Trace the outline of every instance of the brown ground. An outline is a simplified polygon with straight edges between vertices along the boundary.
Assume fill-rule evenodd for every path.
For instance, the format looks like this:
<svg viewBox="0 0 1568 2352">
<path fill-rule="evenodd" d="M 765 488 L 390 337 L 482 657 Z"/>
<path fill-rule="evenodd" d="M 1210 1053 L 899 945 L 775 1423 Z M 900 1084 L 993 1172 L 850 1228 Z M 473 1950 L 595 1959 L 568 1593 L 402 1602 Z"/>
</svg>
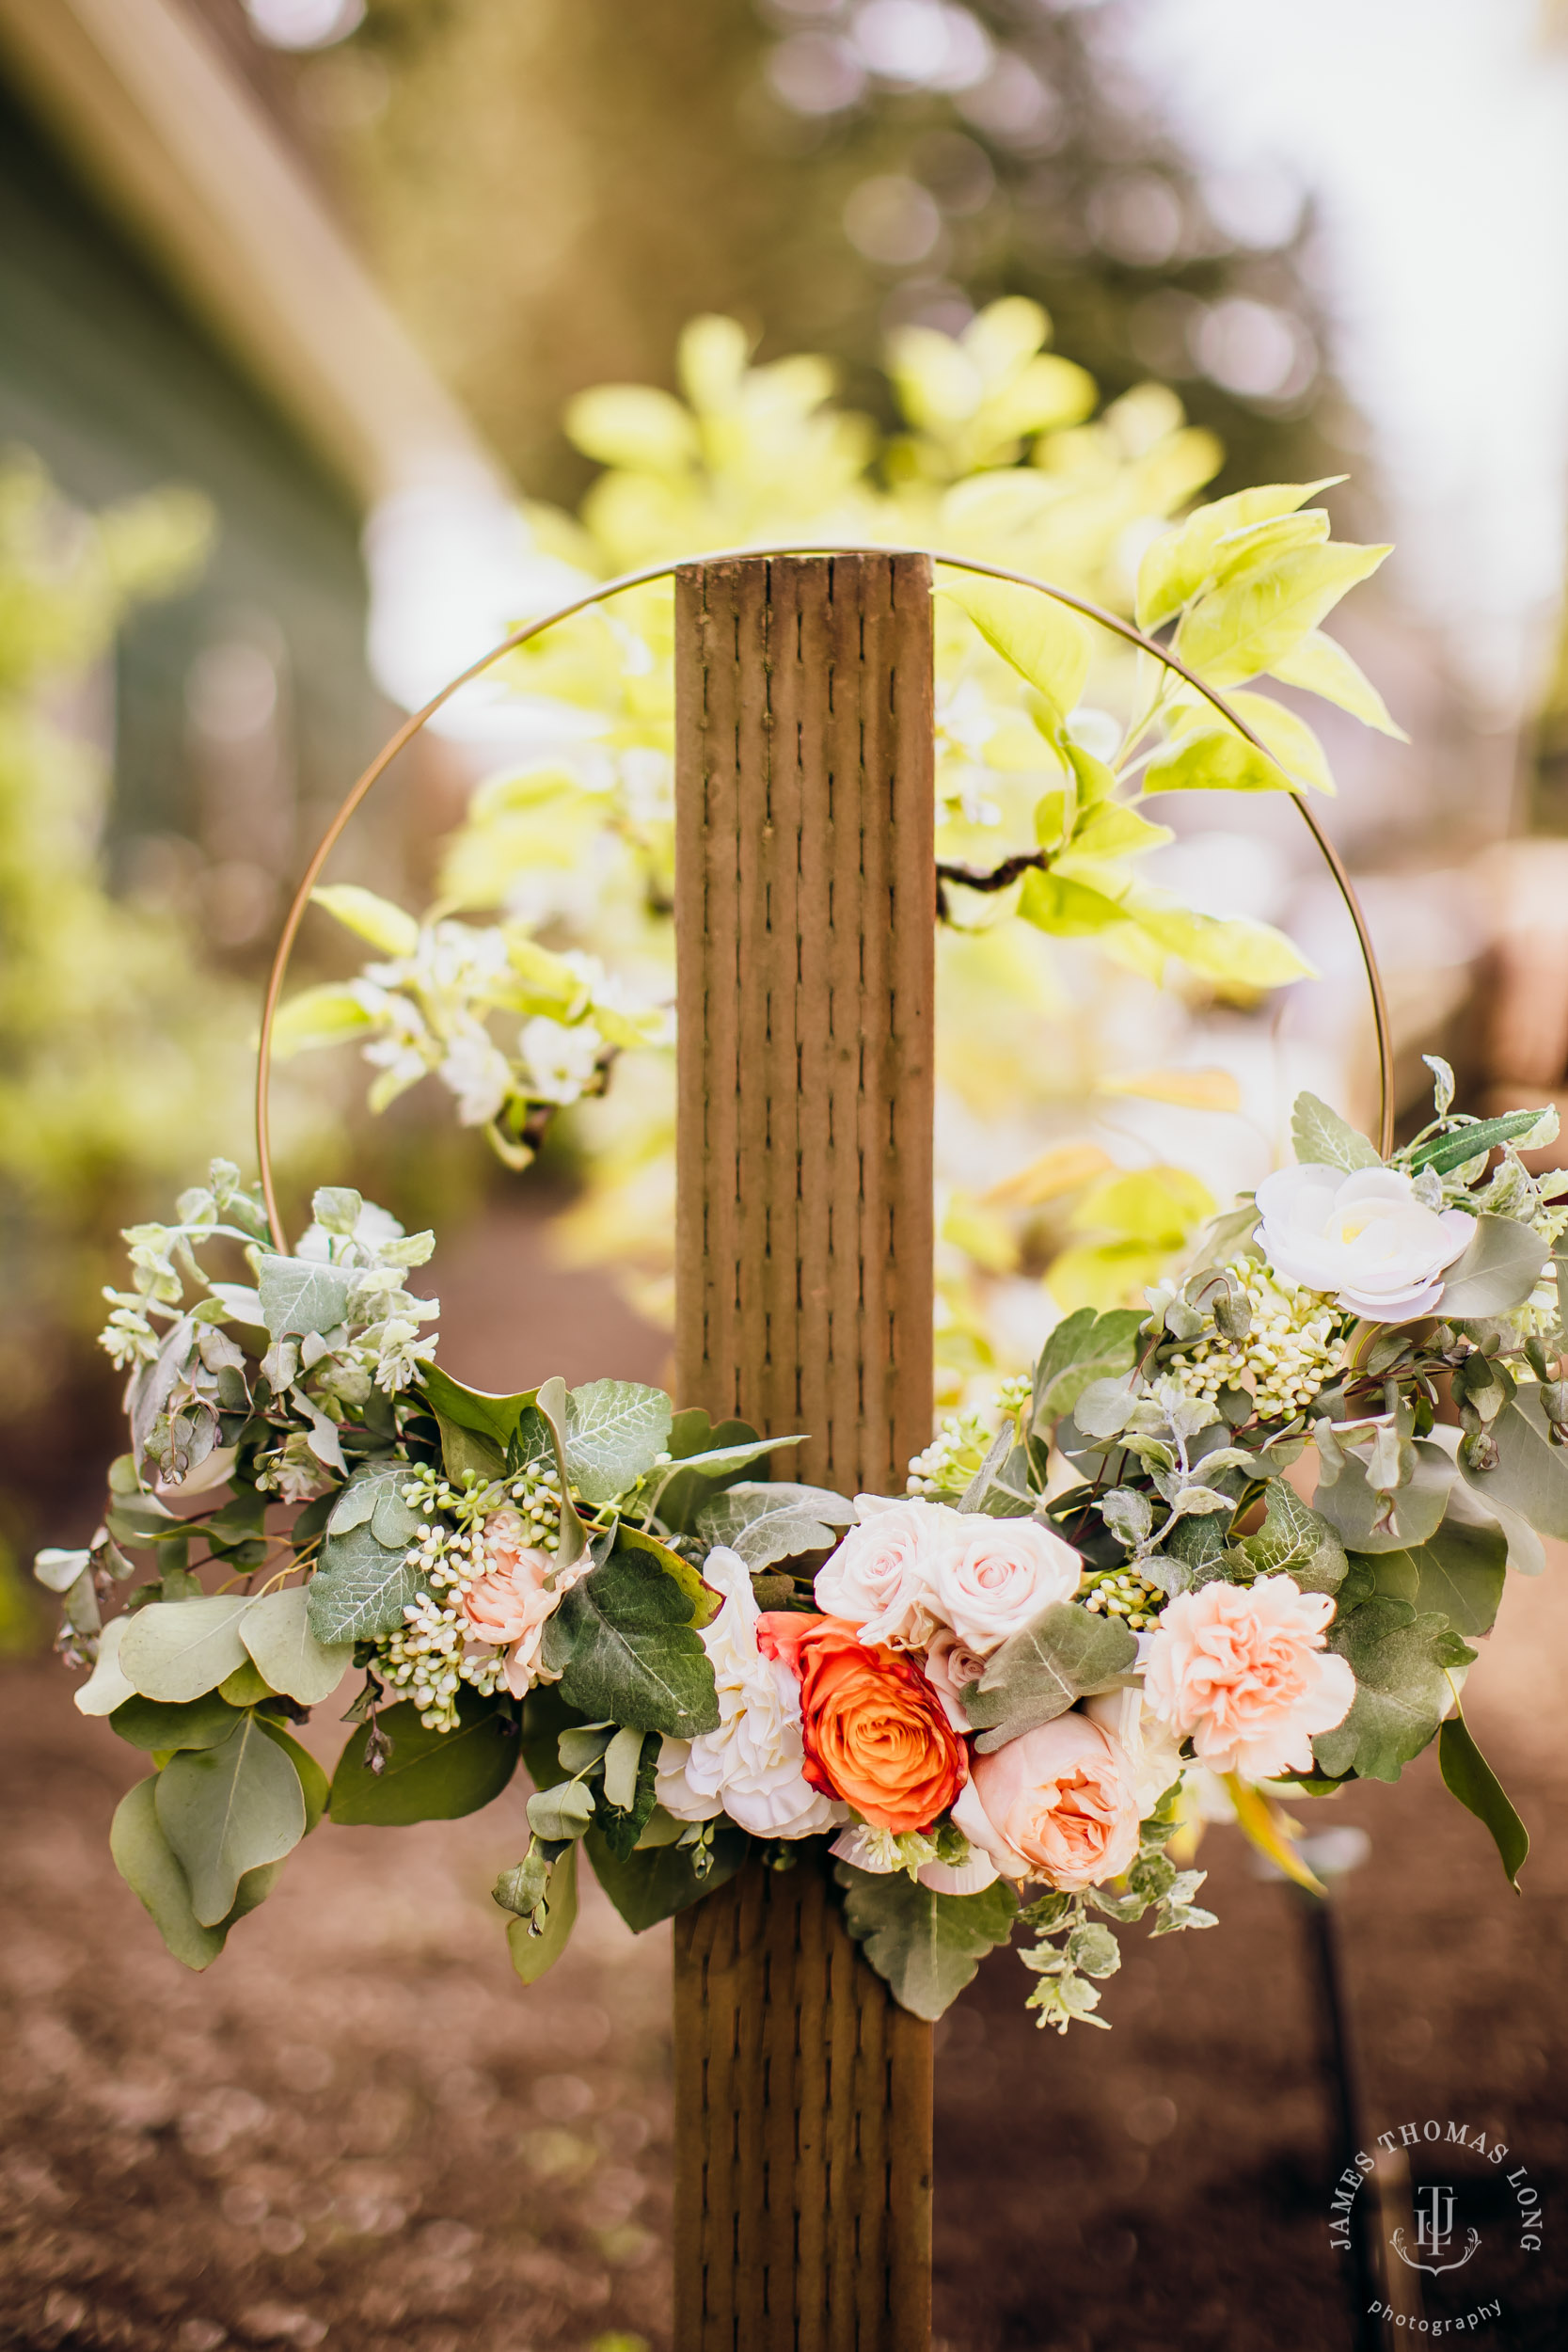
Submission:
<svg viewBox="0 0 1568 2352">
<path fill-rule="evenodd" d="M 204 1978 L 178 1969 L 108 1863 L 106 1823 L 140 1759 L 70 1706 L 70 1679 L 47 1660 L 10 1667 L 5 1679 L 3 1873 L 11 1906 L 0 1955 L 11 2022 L 0 2102 L 0 2344 L 181 2352 L 325 2343 L 344 2352 L 610 2352 L 668 2344 L 668 1930 L 635 1941 L 592 1895 L 565 1964 L 529 1993 L 513 1979 L 487 1885 L 525 1842 L 520 1791 L 471 1820 L 401 1833 L 324 1830 L 293 1859 L 279 1889 Z M 1335 2352 L 1353 2344 L 1342 2265 L 1325 2243 L 1332 2162 L 1294 1898 L 1253 1876 L 1230 1831 L 1206 1844 L 1218 1931 L 1146 1947 L 1137 1930 L 1104 2005 L 1116 2031 L 1039 2037 L 1021 2008 L 1028 1979 L 1000 1953 L 938 2032 L 937 2337 L 950 2352 Z M 1471 1720 L 1537 1837 L 1522 1901 L 1510 1896 L 1481 1831 L 1443 1792 L 1430 1756 L 1395 1789 L 1371 1787 L 1313 1816 L 1363 1824 L 1375 1851 L 1338 1899 L 1371 2132 L 1452 2117 L 1509 2142 L 1508 2166 L 1416 2162 L 1417 2176 L 1457 2181 L 1483 2237 L 1472 2265 L 1428 2295 L 1432 2316 L 1503 2300 L 1483 2342 L 1539 2352 L 1568 2340 L 1568 2256 L 1514 2252 L 1506 2173 L 1522 2162 L 1547 2201 L 1568 2167 L 1562 1950 L 1568 1939 L 1568 1558 L 1541 1582 L 1513 1585 L 1503 1629 L 1471 1678 Z M 660 1343 L 517 1254 L 515 1296 L 478 1295 L 473 1251 L 445 1253 L 449 1364 L 477 1381 L 660 1370 Z M 520 1363 L 505 1334 L 526 1327 L 554 1334 L 550 1366 Z M 328 1756 L 341 1735 L 328 1720 L 310 1729 Z"/>
</svg>

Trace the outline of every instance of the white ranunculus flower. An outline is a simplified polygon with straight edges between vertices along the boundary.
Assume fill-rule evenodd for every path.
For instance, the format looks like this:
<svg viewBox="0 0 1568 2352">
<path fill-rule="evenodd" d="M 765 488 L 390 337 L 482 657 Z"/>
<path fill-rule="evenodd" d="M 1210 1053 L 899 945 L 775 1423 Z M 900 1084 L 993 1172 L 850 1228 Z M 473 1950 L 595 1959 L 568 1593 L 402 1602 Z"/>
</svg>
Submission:
<svg viewBox="0 0 1568 2352">
<path fill-rule="evenodd" d="M 721 1718 L 719 1728 L 686 1742 L 664 1739 L 655 1791 L 659 1802 L 676 1820 L 708 1820 L 721 1811 L 753 1835 L 788 1839 L 805 1837 L 848 1820 L 847 1808 L 813 1788 L 804 1777 L 799 1681 L 785 1664 L 759 1653 L 755 1631 L 758 1611 L 746 1565 L 735 1551 L 721 1547 L 709 1554 L 702 1570 L 705 1581 L 723 1595 L 722 1606 L 700 1636 L 714 1668 Z"/>
<path fill-rule="evenodd" d="M 1290 1281 L 1336 1295 L 1339 1306 L 1370 1320 L 1394 1324 L 1435 1311 L 1446 1269 L 1460 1256 L 1475 1232 L 1474 1219 L 1462 1210 L 1431 1211 L 1418 1202 L 1411 1178 L 1396 1170 L 1377 1167 L 1347 1173 L 1333 1168 L 1308 1163 L 1277 1170 L 1257 1188 L 1262 1247 L 1275 1271 Z"/>
<path fill-rule="evenodd" d="M 1136 1796 L 1142 1817 L 1151 1814 L 1163 1794 L 1182 1775 L 1180 1739 L 1149 1709 L 1139 1688 L 1126 1688 L 1085 1700 L 1083 1711 L 1118 1741 L 1132 1763 Z"/>
</svg>

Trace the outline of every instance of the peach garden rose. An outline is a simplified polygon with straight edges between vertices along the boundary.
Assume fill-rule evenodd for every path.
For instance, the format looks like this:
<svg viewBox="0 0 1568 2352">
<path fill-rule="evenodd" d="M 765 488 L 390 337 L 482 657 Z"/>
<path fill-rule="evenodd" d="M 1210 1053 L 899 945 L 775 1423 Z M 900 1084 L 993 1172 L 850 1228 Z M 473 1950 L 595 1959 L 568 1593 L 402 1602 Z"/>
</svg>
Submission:
<svg viewBox="0 0 1568 2352">
<path fill-rule="evenodd" d="M 1116 1877 L 1129 1867 L 1138 1849 L 1140 1810 L 1132 1765 L 1118 1740 L 1083 1713 L 1069 1712 L 974 1760 L 971 1784 L 953 1808 L 953 1819 L 974 1845 L 989 1852 L 1006 1876 L 1041 1879 L 1058 1889 L 1072 1891 Z"/>
<path fill-rule="evenodd" d="M 1257 1781 L 1312 1766 L 1311 1737 L 1341 1724 L 1355 1697 L 1355 1678 L 1348 1661 L 1324 1650 L 1324 1630 L 1334 1613 L 1335 1601 L 1326 1594 L 1303 1593 L 1291 1577 L 1276 1574 L 1246 1587 L 1218 1580 L 1170 1600 L 1148 1645 L 1144 1666 L 1146 1702 L 1179 1738 L 1191 1737 L 1197 1760 L 1211 1770 Z"/>
<path fill-rule="evenodd" d="M 503 1683 L 513 1696 L 522 1696 L 541 1677 L 540 1650 L 544 1626 L 576 1576 L 571 1570 L 562 1571 L 554 1588 L 546 1589 L 546 1580 L 557 1566 L 554 1554 L 526 1542 L 527 1528 L 520 1514 L 509 1508 L 491 1512 L 483 1523 L 484 1571 L 460 1597 L 458 1606 L 475 1643 L 508 1649 Z"/>
</svg>

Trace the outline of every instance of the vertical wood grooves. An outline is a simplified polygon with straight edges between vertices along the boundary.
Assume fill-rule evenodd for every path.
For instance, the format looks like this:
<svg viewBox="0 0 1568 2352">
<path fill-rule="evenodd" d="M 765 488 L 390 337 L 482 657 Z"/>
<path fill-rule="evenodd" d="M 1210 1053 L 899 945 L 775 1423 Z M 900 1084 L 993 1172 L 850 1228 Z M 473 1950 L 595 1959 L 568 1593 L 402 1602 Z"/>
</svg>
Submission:
<svg viewBox="0 0 1568 2352">
<path fill-rule="evenodd" d="M 676 1356 L 679 1402 L 747 1418 L 767 1434 L 809 1433 L 782 1473 L 853 1492 L 895 1490 L 930 1428 L 934 884 L 930 566 L 925 556 L 847 556 L 693 564 L 676 577 L 676 921 L 680 1014 Z M 897 2010 L 847 1935 L 819 1862 L 808 1854 L 785 1873 L 753 1868 L 675 1919 L 676 2331 L 678 2352 L 921 2352 L 929 2340 L 930 2029 Z"/>
</svg>

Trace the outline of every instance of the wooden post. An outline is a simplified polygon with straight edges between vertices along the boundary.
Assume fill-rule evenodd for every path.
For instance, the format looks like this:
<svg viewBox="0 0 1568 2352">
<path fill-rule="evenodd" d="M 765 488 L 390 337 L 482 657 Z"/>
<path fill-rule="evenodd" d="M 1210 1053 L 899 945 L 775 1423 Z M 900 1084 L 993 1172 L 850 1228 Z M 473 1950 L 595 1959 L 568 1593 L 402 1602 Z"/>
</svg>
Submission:
<svg viewBox="0 0 1568 2352">
<path fill-rule="evenodd" d="M 849 1493 L 900 1491 L 909 1457 L 928 1440 L 931 1415 L 934 828 L 930 564 L 915 554 L 742 559 L 683 567 L 676 587 L 679 1094 L 676 1360 L 679 1399 L 776 1433 L 810 1432 L 784 1472 Z M 930 2338 L 931 2043 L 929 2027 L 899 2009 L 846 1934 L 822 1868 L 807 1861 L 781 1873 L 755 1867 L 675 1919 L 675 2346 L 681 2352 L 919 2352 Z"/>
</svg>

